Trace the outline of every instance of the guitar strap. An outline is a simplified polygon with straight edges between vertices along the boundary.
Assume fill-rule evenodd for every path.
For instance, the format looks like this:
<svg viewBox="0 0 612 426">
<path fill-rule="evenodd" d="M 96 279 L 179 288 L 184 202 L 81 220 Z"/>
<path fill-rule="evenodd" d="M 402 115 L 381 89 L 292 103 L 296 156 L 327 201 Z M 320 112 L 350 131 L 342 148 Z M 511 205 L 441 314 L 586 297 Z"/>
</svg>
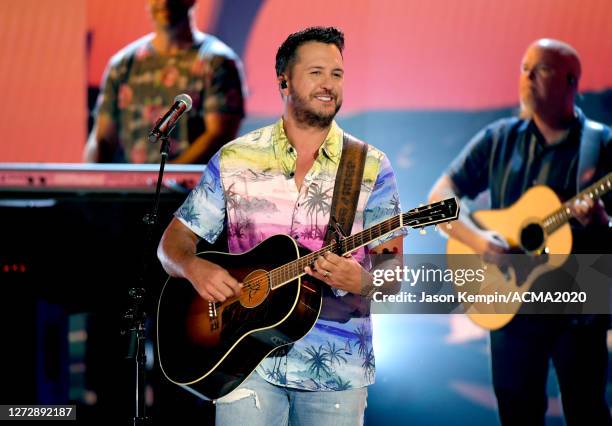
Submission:
<svg viewBox="0 0 612 426">
<path fill-rule="evenodd" d="M 330 212 L 330 218 L 323 244 L 324 246 L 330 243 L 334 234 L 333 217 L 346 236 L 350 235 L 356 212 L 368 147 L 367 143 L 361 141 L 344 131 L 343 138 L 343 144 L 341 156 L 336 176 Z"/>
<path fill-rule="evenodd" d="M 577 188 L 579 192 L 591 183 L 595 178 L 595 174 L 602 145 L 609 132 L 607 127 L 597 122 L 585 118 L 584 125 L 582 131 L 580 143 L 580 148 L 578 169 L 577 178 Z"/>
</svg>

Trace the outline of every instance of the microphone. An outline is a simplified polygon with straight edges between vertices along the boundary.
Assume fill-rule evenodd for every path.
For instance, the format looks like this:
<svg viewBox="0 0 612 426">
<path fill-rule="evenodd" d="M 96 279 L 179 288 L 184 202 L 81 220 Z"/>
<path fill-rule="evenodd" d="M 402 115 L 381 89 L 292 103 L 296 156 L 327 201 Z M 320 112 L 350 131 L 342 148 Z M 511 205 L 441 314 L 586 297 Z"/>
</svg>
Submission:
<svg viewBox="0 0 612 426">
<path fill-rule="evenodd" d="M 186 94 L 179 94 L 174 98 L 174 103 L 168 112 L 156 122 L 154 127 L 149 134 L 149 142 L 153 143 L 157 142 L 160 138 L 167 136 L 184 113 L 189 111 L 192 107 L 192 100 L 190 96 Z"/>
</svg>

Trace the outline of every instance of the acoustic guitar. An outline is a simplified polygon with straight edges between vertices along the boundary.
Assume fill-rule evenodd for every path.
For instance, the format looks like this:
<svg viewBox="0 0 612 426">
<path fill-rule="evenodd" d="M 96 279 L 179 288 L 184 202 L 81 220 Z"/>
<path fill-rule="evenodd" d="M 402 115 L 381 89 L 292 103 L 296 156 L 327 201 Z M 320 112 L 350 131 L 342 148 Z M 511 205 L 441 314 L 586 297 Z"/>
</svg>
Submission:
<svg viewBox="0 0 612 426">
<path fill-rule="evenodd" d="M 363 246 L 403 227 L 421 228 L 433 224 L 456 220 L 460 208 L 454 197 L 396 215 L 361 232 L 333 242 L 313 253 L 301 247 L 289 235 L 276 235 L 266 239 L 250 250 L 241 254 L 230 254 L 218 252 L 201 252 L 196 255 L 228 270 L 233 277 L 244 284 L 240 296 L 221 302 L 209 302 L 200 297 L 190 282 L 184 279 L 168 278 L 162 290 L 157 311 L 157 347 L 161 369 L 167 379 L 204 399 L 216 399 L 228 394 L 243 382 L 266 356 L 279 348 L 297 341 L 308 333 L 317 321 L 322 305 L 322 283 L 313 279 L 302 279 L 305 266 L 311 265 L 317 257 L 329 251 L 342 255 L 351 253 Z"/>
<path fill-rule="evenodd" d="M 505 269 L 491 263 L 484 262 L 470 247 L 451 237 L 447 243 L 447 264 L 452 270 L 486 268 L 485 280 L 473 294 L 487 295 L 521 293 L 528 291 L 538 277 L 563 265 L 566 261 L 572 249 L 572 236 L 570 226 L 568 222 L 572 215 L 570 207 L 576 200 L 588 196 L 595 201 L 612 189 L 612 172 L 605 176 L 563 204 L 554 192 L 546 186 L 540 185 L 530 188 L 521 198 L 508 208 L 496 210 L 482 210 L 474 213 L 473 218 L 476 224 L 484 229 L 493 230 L 500 234 L 512 248 L 517 248 L 521 254 L 512 254 L 507 257 L 517 259 L 523 268 Z M 521 307 L 521 301 L 507 303 L 489 303 L 482 302 L 464 303 L 465 312 L 473 322 L 486 329 L 493 330 L 498 329 L 509 323 Z"/>
</svg>

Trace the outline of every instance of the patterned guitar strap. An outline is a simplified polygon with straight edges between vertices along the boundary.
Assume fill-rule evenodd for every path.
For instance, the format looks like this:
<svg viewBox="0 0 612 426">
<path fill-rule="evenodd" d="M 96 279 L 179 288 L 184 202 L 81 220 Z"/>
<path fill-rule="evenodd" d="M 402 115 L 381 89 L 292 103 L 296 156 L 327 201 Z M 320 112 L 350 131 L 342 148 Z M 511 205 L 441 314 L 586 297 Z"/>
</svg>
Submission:
<svg viewBox="0 0 612 426">
<path fill-rule="evenodd" d="M 333 225 L 334 218 L 346 236 L 350 235 L 355 217 L 358 200 L 360 192 L 368 146 L 367 143 L 361 141 L 344 131 L 342 152 L 340 162 L 338 167 L 330 211 L 330 219 L 324 240 L 323 246 L 329 244 L 334 236 L 335 228 Z"/>
<path fill-rule="evenodd" d="M 368 146 L 365 142 L 360 141 L 344 131 L 342 152 L 340 162 L 338 167 L 330 211 L 330 219 L 324 240 L 323 246 L 328 245 L 336 235 L 334 221 L 342 231 L 343 235 L 350 236 L 353 224 L 360 192 Z M 327 286 L 322 286 L 323 293 L 323 297 L 333 297 L 338 296 L 337 290 Z"/>
</svg>

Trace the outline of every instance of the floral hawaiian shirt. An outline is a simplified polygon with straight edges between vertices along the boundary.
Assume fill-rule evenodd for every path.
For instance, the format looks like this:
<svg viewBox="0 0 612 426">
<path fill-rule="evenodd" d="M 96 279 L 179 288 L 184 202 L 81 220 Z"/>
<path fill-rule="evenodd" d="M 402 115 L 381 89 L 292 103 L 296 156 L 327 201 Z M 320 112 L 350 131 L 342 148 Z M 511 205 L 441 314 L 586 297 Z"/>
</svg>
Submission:
<svg viewBox="0 0 612 426">
<path fill-rule="evenodd" d="M 192 98 L 193 108 L 181 118 L 170 135 L 171 144 L 169 158 L 173 159 L 186 149 L 193 141 L 205 131 L 204 113 L 217 112 L 244 116 L 242 64 L 236 54 L 226 45 L 214 36 L 197 32 L 191 49 L 181 50 L 173 55 L 160 55 L 151 45 L 152 33 L 132 43 L 117 53 L 110 61 L 105 73 L 103 85 L 97 102 L 97 113 L 108 115 L 117 127 L 120 148 L 116 153 L 113 162 L 150 163 L 160 161 L 159 145 L 148 143 L 148 135 L 159 117 L 174 103 L 174 98 L 184 92 Z"/>
<path fill-rule="evenodd" d="M 337 169 L 342 149 L 343 132 L 335 122 L 319 150 L 317 158 L 298 190 L 293 174 L 295 170 L 297 154 L 286 136 L 282 119 L 275 124 L 249 133 L 225 145 L 209 162 L 198 185 L 175 214 L 178 219 L 198 235 L 212 243 L 221 233 L 227 221 L 229 250 L 233 253 L 241 253 L 250 249 L 268 237 L 278 234 L 286 234 L 294 237 L 299 244 L 313 251 L 321 248 L 326 230 Z M 285 355 L 267 357 L 256 371 L 270 382 L 278 385 L 307 390 L 332 391 L 366 386 L 374 382 L 375 364 L 372 343 L 372 326 L 369 316 L 353 317 L 343 323 L 319 319 L 307 335 L 295 343 Z M 393 171 L 386 155 L 370 145 L 367 154 L 361 189 L 352 234 L 358 232 L 400 212 L 399 196 Z M 364 247 L 352 255 L 367 268 Z M 369 249 L 402 233 L 398 232 L 371 243 Z M 347 293 L 336 289 L 335 296 L 340 297 Z"/>
</svg>

